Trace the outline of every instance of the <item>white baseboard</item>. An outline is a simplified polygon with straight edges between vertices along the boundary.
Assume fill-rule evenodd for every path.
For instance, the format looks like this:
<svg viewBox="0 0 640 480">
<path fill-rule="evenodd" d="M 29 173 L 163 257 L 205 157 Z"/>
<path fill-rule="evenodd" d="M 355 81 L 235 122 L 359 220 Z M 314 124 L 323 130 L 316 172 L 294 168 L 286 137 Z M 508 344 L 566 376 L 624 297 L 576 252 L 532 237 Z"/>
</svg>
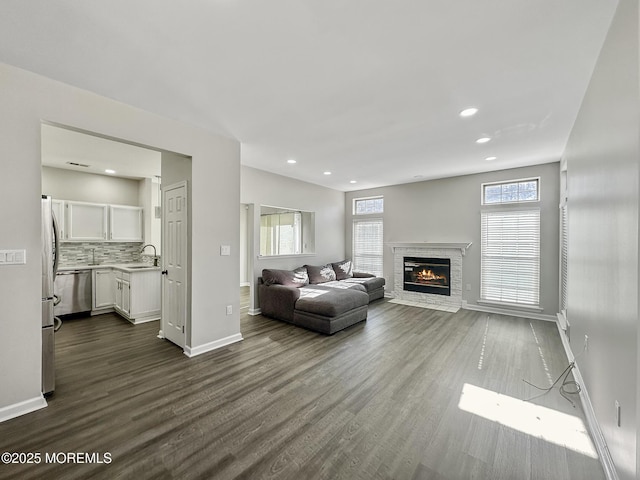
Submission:
<svg viewBox="0 0 640 480">
<path fill-rule="evenodd" d="M 248 311 L 248 314 L 253 316 L 260 315 L 261 313 L 261 309 L 259 308 L 255 309 L 251 309 L 251 307 Z"/>
<path fill-rule="evenodd" d="M 132 320 L 128 319 L 129 322 L 135 325 L 146 323 L 153 321 L 157 321 L 161 319 L 161 316 L 157 315 L 156 316 L 137 318 Z"/>
<path fill-rule="evenodd" d="M 238 333 L 239 334 L 232 335 L 200 346 L 194 347 L 185 347 L 184 352 L 185 355 L 191 358 L 195 356 L 203 354 L 243 340 L 242 334 Z"/>
<path fill-rule="evenodd" d="M 47 407 L 47 403 L 43 395 L 41 393 L 40 396 L 4 407 L 0 409 L 0 423 L 16 417 Z"/>
<path fill-rule="evenodd" d="M 596 450 L 607 480 L 619 480 L 613 460 L 599 425 L 584 381 L 577 363 L 575 363 L 572 373 L 576 382 L 580 385 L 580 399 L 587 422 L 587 427 L 594 442 Z M 569 362 L 573 362 L 575 358 L 563 327 L 557 318 L 556 324 Z"/>
<path fill-rule="evenodd" d="M 523 318 L 533 319 L 553 322 L 557 322 L 557 318 L 556 315 L 550 315 L 533 312 L 515 310 L 486 305 L 469 304 L 463 299 L 462 305 L 462 309 L 497 314 L 512 316 Z"/>
<path fill-rule="evenodd" d="M 240 287 L 249 287 L 250 285 L 250 283 L 248 282 L 240 282 Z"/>
</svg>

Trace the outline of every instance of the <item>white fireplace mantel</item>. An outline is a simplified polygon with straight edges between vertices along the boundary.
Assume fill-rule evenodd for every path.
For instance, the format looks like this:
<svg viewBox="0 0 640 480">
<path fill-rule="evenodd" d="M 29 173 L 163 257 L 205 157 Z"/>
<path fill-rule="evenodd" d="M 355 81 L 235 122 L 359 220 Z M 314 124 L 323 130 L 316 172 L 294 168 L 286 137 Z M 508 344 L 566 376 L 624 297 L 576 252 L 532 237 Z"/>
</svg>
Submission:
<svg viewBox="0 0 640 480">
<path fill-rule="evenodd" d="M 471 246 L 471 242 L 458 243 L 448 242 L 390 242 L 386 244 L 393 249 L 394 275 L 394 285 L 393 292 L 394 300 L 398 303 L 408 302 L 427 308 L 449 308 L 454 309 L 446 311 L 457 311 L 462 305 L 462 289 L 463 259 L 467 249 Z M 444 295 L 404 290 L 404 284 L 405 266 L 404 261 L 407 256 L 413 257 L 444 258 L 450 258 L 450 290 L 449 295 Z"/>
<path fill-rule="evenodd" d="M 394 252 L 398 248 L 416 248 L 439 249 L 453 249 L 460 250 L 463 256 L 466 254 L 466 250 L 472 246 L 472 242 L 457 243 L 435 242 L 391 242 L 386 244 L 391 247 Z"/>
</svg>

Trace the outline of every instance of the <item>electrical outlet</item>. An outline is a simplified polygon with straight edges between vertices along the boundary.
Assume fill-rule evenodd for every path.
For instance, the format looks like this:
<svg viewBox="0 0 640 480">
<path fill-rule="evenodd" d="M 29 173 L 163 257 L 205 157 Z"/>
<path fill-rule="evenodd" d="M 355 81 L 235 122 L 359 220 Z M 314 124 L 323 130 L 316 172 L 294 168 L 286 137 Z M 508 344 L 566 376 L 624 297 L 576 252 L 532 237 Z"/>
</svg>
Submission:
<svg viewBox="0 0 640 480">
<path fill-rule="evenodd" d="M 621 408 L 619 403 L 616 399 L 615 404 L 616 424 L 619 428 L 621 425 Z"/>
<path fill-rule="evenodd" d="M 589 339 L 588 335 L 585 335 L 584 338 L 584 349 L 585 351 L 588 350 L 588 339 Z"/>
<path fill-rule="evenodd" d="M 226 313 L 227 315 L 231 315 L 233 310 L 232 309 L 232 305 L 227 305 L 226 308 Z"/>
</svg>

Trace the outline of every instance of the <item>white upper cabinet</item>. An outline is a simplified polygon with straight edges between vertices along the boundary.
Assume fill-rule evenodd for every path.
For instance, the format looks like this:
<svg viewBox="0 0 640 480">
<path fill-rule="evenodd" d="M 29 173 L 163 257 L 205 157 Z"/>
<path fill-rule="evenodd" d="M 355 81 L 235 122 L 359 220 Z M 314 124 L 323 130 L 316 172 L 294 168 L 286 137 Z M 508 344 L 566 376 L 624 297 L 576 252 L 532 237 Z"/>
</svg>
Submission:
<svg viewBox="0 0 640 480">
<path fill-rule="evenodd" d="M 110 229 L 109 240 L 125 242 L 143 242 L 143 223 L 142 208 L 140 207 L 113 205 L 109 205 L 110 221 Z"/>
<path fill-rule="evenodd" d="M 66 240 L 65 215 L 65 200 L 60 200 L 52 199 L 52 209 L 57 223 L 58 231 L 58 237 L 60 241 Z"/>
<path fill-rule="evenodd" d="M 107 233 L 108 205 L 82 202 L 66 201 L 66 208 L 67 212 L 66 221 L 66 240 L 73 241 L 102 241 L 107 240 Z"/>
<path fill-rule="evenodd" d="M 143 231 L 143 208 L 136 206 L 115 205 L 101 204 L 63 200 L 53 200 L 53 210 L 58 222 L 60 237 L 61 241 L 103 241 L 126 242 L 143 242 L 144 238 Z"/>
</svg>

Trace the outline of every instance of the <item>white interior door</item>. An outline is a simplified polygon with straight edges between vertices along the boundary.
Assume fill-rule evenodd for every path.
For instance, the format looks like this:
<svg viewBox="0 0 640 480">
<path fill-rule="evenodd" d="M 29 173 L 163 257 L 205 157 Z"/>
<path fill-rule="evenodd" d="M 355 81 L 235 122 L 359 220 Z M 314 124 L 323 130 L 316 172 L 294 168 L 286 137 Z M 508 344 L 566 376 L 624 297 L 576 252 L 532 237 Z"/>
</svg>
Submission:
<svg viewBox="0 0 640 480">
<path fill-rule="evenodd" d="M 187 281 L 188 277 L 187 264 L 187 187 L 186 182 L 182 182 L 163 188 L 162 217 L 163 246 L 162 257 L 163 264 L 162 301 L 162 326 L 164 338 L 184 348 L 186 336 L 187 302 Z"/>
</svg>

